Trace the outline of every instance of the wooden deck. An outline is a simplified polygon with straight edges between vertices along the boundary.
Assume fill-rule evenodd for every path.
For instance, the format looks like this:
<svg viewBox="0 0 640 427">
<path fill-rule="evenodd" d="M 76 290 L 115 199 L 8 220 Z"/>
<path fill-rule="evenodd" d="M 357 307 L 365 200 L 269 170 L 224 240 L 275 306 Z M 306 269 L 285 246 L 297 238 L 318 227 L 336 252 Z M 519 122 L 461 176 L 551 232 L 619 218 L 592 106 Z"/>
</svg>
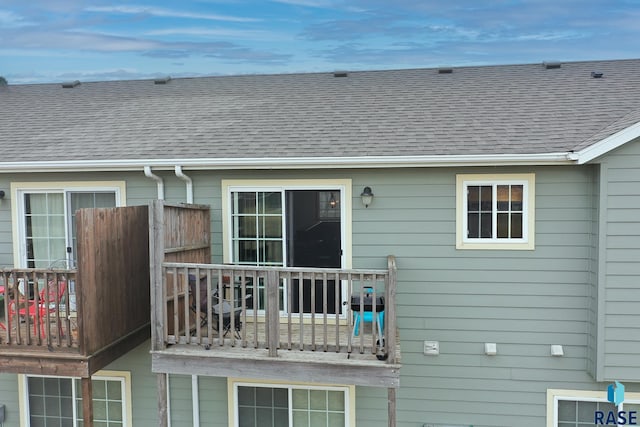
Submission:
<svg viewBox="0 0 640 427">
<path fill-rule="evenodd" d="M 380 356 L 379 360 L 383 360 L 383 346 L 380 345 L 378 333 L 374 333 L 372 323 L 365 323 L 357 336 L 352 334 L 353 326 L 348 324 L 345 319 L 337 325 L 335 321 L 324 323 L 322 318 L 314 322 L 309 318 L 305 318 L 303 323 L 293 323 L 289 325 L 284 317 L 279 329 L 279 351 L 338 353 L 366 358 L 376 359 L 376 355 Z M 217 347 L 228 348 L 226 347 L 249 349 L 266 349 L 266 344 L 261 337 L 265 337 L 267 333 L 265 322 L 247 322 L 242 324 L 240 329 L 234 333 L 230 329 L 224 336 L 224 341 L 220 341 L 218 330 L 207 325 L 192 329 L 189 335 L 182 335 L 176 340 L 170 340 L 168 344 L 197 344 L 208 350 Z"/>
<path fill-rule="evenodd" d="M 253 344 L 253 325 L 240 331 L 241 338 L 232 337 L 229 332 L 222 343 L 218 338 L 217 331 L 213 331 L 212 341 L 207 337 L 198 338 L 193 332 L 192 343 L 178 343 L 166 346 L 163 350 L 152 351 L 153 371 L 190 375 L 194 374 L 211 376 L 234 377 L 271 380 L 310 381 L 340 384 L 351 384 L 381 387 L 399 387 L 400 353 L 400 345 L 396 344 L 396 352 L 397 362 L 392 364 L 377 357 L 382 355 L 374 350 L 370 325 L 366 326 L 363 334 L 354 338 L 350 352 L 347 339 L 339 338 L 345 342 L 338 347 L 335 343 L 316 343 L 314 351 L 313 340 L 313 330 L 310 325 L 304 325 L 303 338 L 304 348 L 293 346 L 288 350 L 288 331 L 284 322 L 280 332 L 280 344 L 276 357 L 270 356 L 268 347 Z M 351 329 L 349 325 L 339 325 L 340 336 L 344 337 Z M 258 333 L 263 335 L 265 323 L 258 323 Z M 322 336 L 317 329 L 324 330 L 323 325 L 316 325 L 316 337 Z M 292 328 L 294 334 L 300 334 L 298 326 Z M 335 325 L 330 326 L 329 330 L 335 330 Z M 335 339 L 335 333 L 327 336 Z M 396 343 L 400 342 L 396 332 Z M 201 333 L 208 330 L 203 328 Z"/>
</svg>

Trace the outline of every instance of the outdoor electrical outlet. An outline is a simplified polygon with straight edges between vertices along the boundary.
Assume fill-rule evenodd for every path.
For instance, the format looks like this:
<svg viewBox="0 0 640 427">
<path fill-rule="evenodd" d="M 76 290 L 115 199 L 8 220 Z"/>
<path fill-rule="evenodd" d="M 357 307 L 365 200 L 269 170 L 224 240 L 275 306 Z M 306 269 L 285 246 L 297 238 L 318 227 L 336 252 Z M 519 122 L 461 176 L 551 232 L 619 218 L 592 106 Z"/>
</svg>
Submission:
<svg viewBox="0 0 640 427">
<path fill-rule="evenodd" d="M 424 355 L 439 355 L 439 342 L 437 341 L 424 341 Z"/>
</svg>

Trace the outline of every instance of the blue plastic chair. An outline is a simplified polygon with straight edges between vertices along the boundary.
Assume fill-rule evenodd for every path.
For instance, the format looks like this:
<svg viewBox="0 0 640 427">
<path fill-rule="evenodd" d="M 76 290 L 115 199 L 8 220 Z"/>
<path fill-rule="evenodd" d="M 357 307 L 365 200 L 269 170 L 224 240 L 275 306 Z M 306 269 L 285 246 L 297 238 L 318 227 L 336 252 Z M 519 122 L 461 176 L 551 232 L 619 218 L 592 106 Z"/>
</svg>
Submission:
<svg viewBox="0 0 640 427">
<path fill-rule="evenodd" d="M 373 311 L 363 311 L 361 314 L 359 304 L 355 304 L 352 308 L 354 315 L 354 326 L 353 333 L 355 337 L 359 335 L 360 324 L 363 322 L 368 323 L 374 323 L 374 315 Z M 378 336 L 383 337 L 384 323 L 384 310 L 380 310 L 375 313 L 377 328 L 378 332 Z M 369 294 L 373 293 L 373 289 L 369 287 L 364 288 L 365 294 Z M 372 300 L 371 304 L 376 304 L 376 302 Z"/>
</svg>

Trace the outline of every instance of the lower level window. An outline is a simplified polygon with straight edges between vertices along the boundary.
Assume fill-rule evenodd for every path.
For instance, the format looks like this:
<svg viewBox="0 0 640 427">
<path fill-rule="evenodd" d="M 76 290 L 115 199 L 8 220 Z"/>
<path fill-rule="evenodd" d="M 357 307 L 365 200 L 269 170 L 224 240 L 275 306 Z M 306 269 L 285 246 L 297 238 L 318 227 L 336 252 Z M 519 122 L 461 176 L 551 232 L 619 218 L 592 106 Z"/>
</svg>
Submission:
<svg viewBox="0 0 640 427">
<path fill-rule="evenodd" d="M 81 386 L 80 379 L 76 378 L 60 377 L 26 376 L 26 391 L 28 398 L 26 403 L 27 427 L 83 427 Z M 94 425 L 102 427 L 122 427 L 129 426 L 127 408 L 127 376 L 93 376 L 92 380 Z"/>
<path fill-rule="evenodd" d="M 548 416 L 547 426 L 556 427 L 579 427 L 599 425 L 616 425 L 615 421 L 619 415 L 626 419 L 626 424 L 629 424 L 630 411 L 635 422 L 640 422 L 640 401 L 638 393 L 628 393 L 623 403 L 618 407 L 608 401 L 606 392 L 584 391 L 548 390 L 548 404 L 552 406 Z"/>
<path fill-rule="evenodd" d="M 284 426 L 299 427 L 340 427 L 349 425 L 349 411 L 350 387 L 320 387 L 289 385 L 266 385 L 246 383 L 234 383 L 235 416 L 235 425 L 241 427 L 280 427 Z"/>
</svg>

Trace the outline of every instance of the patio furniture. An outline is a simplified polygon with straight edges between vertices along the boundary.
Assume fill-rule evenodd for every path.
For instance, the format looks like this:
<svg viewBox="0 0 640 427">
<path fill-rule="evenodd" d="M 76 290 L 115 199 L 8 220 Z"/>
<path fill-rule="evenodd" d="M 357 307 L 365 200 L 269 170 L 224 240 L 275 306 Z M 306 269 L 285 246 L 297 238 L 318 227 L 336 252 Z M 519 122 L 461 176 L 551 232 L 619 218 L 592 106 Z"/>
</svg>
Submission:
<svg viewBox="0 0 640 427">
<path fill-rule="evenodd" d="M 217 285 L 214 285 L 211 294 L 211 309 L 212 327 L 217 331 L 220 324 L 220 316 L 222 316 L 222 322 L 223 328 L 222 335 L 225 336 L 231 331 L 232 325 L 231 317 L 233 316 L 233 327 L 236 338 L 240 338 L 240 333 L 242 326 L 240 318 L 243 308 L 242 300 L 233 300 L 229 301 L 219 296 Z M 200 323 L 200 327 L 206 326 L 209 318 L 208 313 L 208 301 L 207 280 L 205 276 L 197 280 L 194 275 L 189 275 L 190 308 L 196 315 Z M 247 296 L 244 304 L 244 308 L 248 307 L 248 301 L 251 296 Z M 197 307 L 197 292 L 199 292 L 199 297 L 200 305 Z M 224 287 L 229 287 L 228 282 Z"/>
</svg>

